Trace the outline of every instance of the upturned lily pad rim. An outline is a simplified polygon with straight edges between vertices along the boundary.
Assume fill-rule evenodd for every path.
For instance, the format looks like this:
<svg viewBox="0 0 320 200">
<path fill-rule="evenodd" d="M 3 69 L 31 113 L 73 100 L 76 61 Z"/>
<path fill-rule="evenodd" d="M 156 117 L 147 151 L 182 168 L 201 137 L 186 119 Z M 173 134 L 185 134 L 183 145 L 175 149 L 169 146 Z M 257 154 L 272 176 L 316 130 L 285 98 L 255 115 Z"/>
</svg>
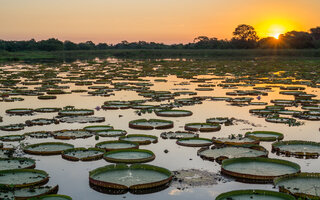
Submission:
<svg viewBox="0 0 320 200">
<path fill-rule="evenodd" d="M 172 180 L 173 174 L 172 172 L 165 168 L 160 167 L 152 165 L 142 164 L 133 164 L 129 166 L 130 165 L 122 164 L 112 164 L 114 165 L 109 165 L 95 169 L 89 172 L 89 182 L 94 185 L 96 186 L 114 189 L 127 190 L 140 190 L 157 187 L 168 183 Z M 129 169 L 136 169 L 153 170 L 164 174 L 168 176 L 168 178 L 160 181 L 153 182 L 147 183 L 128 186 L 123 185 L 110 182 L 99 181 L 92 178 L 91 178 L 93 175 L 107 171 L 116 170 L 126 170 Z"/>
<path fill-rule="evenodd" d="M 157 143 L 158 141 L 158 137 L 153 135 L 139 134 L 127 134 L 129 135 L 121 136 L 120 135 L 119 140 L 122 141 L 126 141 L 125 138 L 136 137 L 146 137 L 154 139 L 152 140 L 154 141 L 149 140 L 141 141 L 133 141 L 139 144 L 140 145 L 145 145 L 153 143 Z"/>
<path fill-rule="evenodd" d="M 155 119 L 136 119 L 138 120 L 133 120 L 129 122 L 129 127 L 135 129 L 149 130 L 156 129 L 164 129 L 173 128 L 174 124 L 174 122 L 169 120 Z M 133 124 L 136 123 L 140 123 L 140 122 L 144 123 L 145 122 L 151 122 L 167 123 L 163 125 L 154 126 L 150 125 L 145 125 Z"/>
<path fill-rule="evenodd" d="M 0 140 L 5 142 L 8 141 L 20 141 L 25 139 L 25 135 L 3 135 L 5 136 L 0 136 Z M 11 139 L 5 139 L 5 137 L 7 137 L 11 138 L 12 136 L 12 138 L 17 137 L 19 137 L 19 139 L 9 140 Z"/>
<path fill-rule="evenodd" d="M 42 133 L 47 135 L 47 137 L 34 137 L 36 138 L 43 138 L 52 137 L 51 132 L 52 131 L 36 131 L 32 132 L 27 132 L 22 135 L 32 137 L 34 136 L 30 136 L 33 134 L 37 134 L 37 133 L 41 134 Z"/>
<path fill-rule="evenodd" d="M 186 129 L 184 130 L 193 131 L 208 132 L 212 132 L 219 131 L 221 128 L 220 124 L 216 123 L 189 123 L 185 124 L 184 128 Z M 195 125 L 201 125 L 209 126 L 211 127 L 200 128 L 202 127 L 198 128 L 194 128 L 189 126 L 193 126 Z"/>
<path fill-rule="evenodd" d="M 312 145 L 319 146 L 319 150 L 320 148 L 320 143 L 311 141 L 295 140 L 290 140 L 288 141 L 284 141 L 274 142 L 272 145 L 272 151 L 275 152 L 288 155 L 289 157 L 290 155 L 297 156 L 314 157 L 318 157 L 319 155 L 319 153 L 317 152 L 295 152 L 291 151 L 283 150 L 280 149 L 280 146 L 284 145 L 288 145 L 292 144 L 294 145 L 296 144 L 301 145 L 305 144 L 308 145 Z"/>
<path fill-rule="evenodd" d="M 135 142 L 127 141 L 117 140 L 113 140 L 111 141 L 105 141 L 97 143 L 95 146 L 97 148 L 103 149 L 107 151 L 117 150 L 124 149 L 138 149 L 139 147 L 139 143 Z M 106 144 L 113 144 L 116 143 L 122 143 L 135 145 L 133 147 L 125 148 L 113 149 L 115 148 L 100 148 L 99 146 Z"/>
<path fill-rule="evenodd" d="M 213 141 L 211 139 L 203 138 L 181 138 L 183 139 L 178 139 L 176 142 L 178 145 L 192 147 L 199 147 L 208 146 L 212 145 Z M 195 143 L 195 144 L 184 143 L 184 141 L 188 141 L 189 140 L 197 140 L 206 141 L 209 143 L 197 143 L 199 144 Z"/>
<path fill-rule="evenodd" d="M 42 143 L 38 143 L 25 146 L 23 149 L 24 152 L 29 154 L 38 155 L 56 155 L 61 154 L 63 150 L 51 151 L 36 151 L 30 150 L 27 148 L 39 147 L 37 146 L 46 145 L 58 145 L 69 146 L 70 148 L 74 148 L 74 145 L 66 143 L 58 142 L 46 142 Z"/>
<path fill-rule="evenodd" d="M 61 155 L 64 159 L 72 161 L 90 161 L 102 159 L 105 152 L 105 150 L 98 148 L 89 148 L 79 147 L 77 148 L 68 149 L 63 151 L 62 151 Z M 69 155 L 65 155 L 68 153 L 73 152 L 75 151 L 98 151 L 102 153 L 100 154 L 94 155 L 81 158 L 78 158 L 74 156 Z"/>
<path fill-rule="evenodd" d="M 253 141 L 241 142 L 241 140 L 234 140 L 234 142 L 231 138 L 229 141 L 223 141 L 219 139 L 226 139 L 224 138 L 217 138 L 213 137 L 212 139 L 214 144 L 219 146 L 224 145 L 231 146 L 235 146 L 252 145 L 259 145 L 261 141 L 250 138 L 248 138 L 252 140 Z"/>
<path fill-rule="evenodd" d="M 72 200 L 72 198 L 70 196 L 57 194 L 49 194 L 51 195 L 47 195 L 39 197 L 32 198 L 29 200 L 40 200 L 44 199 L 48 197 L 56 197 L 63 198 L 67 200 Z"/>
<path fill-rule="evenodd" d="M 274 186 L 278 186 L 281 181 L 287 180 L 293 178 L 310 178 L 315 177 L 320 179 L 320 173 L 313 173 L 303 172 L 301 173 L 297 173 L 285 175 L 275 178 L 273 181 Z M 319 199 L 319 196 L 315 196 L 306 194 L 304 193 L 293 193 L 289 190 L 284 187 L 279 187 L 279 192 L 286 193 L 297 197 L 311 199 Z"/>
<path fill-rule="evenodd" d="M 254 194 L 258 194 L 271 196 L 283 198 L 285 200 L 295 200 L 295 198 L 293 196 L 286 194 L 278 192 L 265 190 L 253 189 L 249 189 L 251 190 L 235 190 L 228 192 L 223 193 L 217 196 L 215 200 L 221 200 L 230 198 L 230 199 L 235 195 L 244 195 L 248 194 L 249 195 Z"/>
<path fill-rule="evenodd" d="M 91 126 L 87 126 L 83 128 L 83 130 L 96 133 L 96 132 L 110 130 L 114 130 L 114 127 L 110 125 L 95 125 Z M 87 130 L 91 128 L 97 128 L 95 127 L 109 128 L 111 129 L 101 130 Z"/>
<path fill-rule="evenodd" d="M 168 117 L 181 117 L 190 116 L 194 113 L 192 111 L 186 110 L 158 110 L 160 111 L 155 111 L 155 113 L 157 116 Z M 173 112 L 179 112 L 177 113 L 171 113 Z"/>
<path fill-rule="evenodd" d="M 295 169 L 297 173 L 300 172 L 301 166 L 296 163 L 285 160 L 279 159 L 270 158 L 256 157 L 251 158 L 245 157 L 242 157 L 238 158 L 233 158 L 222 161 L 221 170 L 222 173 L 245 181 L 250 181 L 267 183 L 272 182 L 274 178 L 278 177 L 280 176 L 276 176 L 256 175 L 243 173 L 230 171 L 225 169 L 225 167 L 231 164 L 237 163 L 256 162 L 263 162 L 274 163 L 284 165 L 291 167 Z"/>
<path fill-rule="evenodd" d="M 10 170 L 2 170 L 1 169 L 0 174 L 11 173 L 17 173 L 22 172 L 20 173 L 27 172 L 36 173 L 40 174 L 45 175 L 45 179 L 44 177 L 42 180 L 30 183 L 12 184 L 0 184 L 0 186 L 6 187 L 10 187 L 19 188 L 32 186 L 37 185 L 42 185 L 48 182 L 49 178 L 49 174 L 46 171 L 34 169 L 14 169 Z"/>
<path fill-rule="evenodd" d="M 40 199 L 38 198 L 44 195 L 55 194 L 58 192 L 59 188 L 59 187 L 60 186 L 57 185 L 53 186 L 47 191 L 43 193 L 38 195 L 25 197 L 21 196 L 14 195 L 16 200 L 22 200 L 29 199 L 27 200 L 38 199 L 36 200 Z M 39 186 L 42 187 L 46 187 L 44 186 Z"/>
<path fill-rule="evenodd" d="M 183 138 L 172 137 L 168 137 L 168 134 L 172 133 L 173 134 L 189 134 L 191 135 L 192 133 L 193 137 L 184 137 L 187 138 L 199 138 L 199 134 L 195 133 L 191 131 L 170 131 L 168 132 L 164 132 L 160 134 L 160 137 L 163 139 L 181 139 Z"/>
<path fill-rule="evenodd" d="M 15 168 L 18 169 L 34 169 L 36 166 L 36 161 L 34 159 L 23 157 L 14 157 L 10 158 L 0 158 L 0 161 L 11 161 L 15 160 L 22 161 L 26 161 L 31 162 L 31 165 L 28 166 L 24 168 Z"/>
<path fill-rule="evenodd" d="M 245 137 L 248 137 L 256 140 L 265 141 L 272 141 L 281 140 L 285 137 L 284 136 L 283 134 L 279 132 L 269 131 L 255 131 L 251 132 L 247 132 L 245 133 Z M 274 137 L 270 136 L 271 137 L 259 137 L 260 134 L 267 134 L 274 135 Z"/>
<path fill-rule="evenodd" d="M 144 149 L 123 149 L 121 150 L 115 150 L 107 152 L 103 155 L 103 158 L 107 161 L 113 163 L 142 163 L 149 162 L 155 159 L 155 155 L 152 151 Z M 124 152 L 140 152 L 150 154 L 150 157 L 144 158 L 134 159 L 120 159 L 109 157 L 107 156 L 118 153 L 122 153 Z"/>
</svg>

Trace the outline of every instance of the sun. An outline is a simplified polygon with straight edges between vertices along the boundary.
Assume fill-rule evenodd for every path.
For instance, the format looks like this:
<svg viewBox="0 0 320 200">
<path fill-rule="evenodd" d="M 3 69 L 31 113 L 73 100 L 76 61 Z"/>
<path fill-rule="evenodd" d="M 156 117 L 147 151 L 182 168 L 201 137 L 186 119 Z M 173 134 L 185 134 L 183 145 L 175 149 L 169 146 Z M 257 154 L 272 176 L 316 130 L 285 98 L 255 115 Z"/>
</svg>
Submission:
<svg viewBox="0 0 320 200">
<path fill-rule="evenodd" d="M 268 34 L 266 34 L 270 37 L 273 37 L 277 39 L 279 39 L 279 37 L 280 35 L 285 33 L 286 32 L 286 28 L 282 25 L 275 24 L 271 25 L 268 29 Z"/>
</svg>

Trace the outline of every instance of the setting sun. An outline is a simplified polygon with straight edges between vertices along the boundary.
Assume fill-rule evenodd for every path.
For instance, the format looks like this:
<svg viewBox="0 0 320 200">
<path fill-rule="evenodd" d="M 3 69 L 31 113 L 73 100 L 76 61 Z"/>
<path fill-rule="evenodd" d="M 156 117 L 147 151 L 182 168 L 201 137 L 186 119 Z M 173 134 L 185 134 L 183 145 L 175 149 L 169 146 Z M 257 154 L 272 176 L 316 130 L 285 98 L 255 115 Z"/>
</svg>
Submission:
<svg viewBox="0 0 320 200">
<path fill-rule="evenodd" d="M 280 25 L 271 25 L 269 29 L 267 34 L 268 36 L 273 37 L 277 39 L 279 39 L 280 34 L 282 34 L 286 32 L 286 28 L 284 26 Z"/>
</svg>

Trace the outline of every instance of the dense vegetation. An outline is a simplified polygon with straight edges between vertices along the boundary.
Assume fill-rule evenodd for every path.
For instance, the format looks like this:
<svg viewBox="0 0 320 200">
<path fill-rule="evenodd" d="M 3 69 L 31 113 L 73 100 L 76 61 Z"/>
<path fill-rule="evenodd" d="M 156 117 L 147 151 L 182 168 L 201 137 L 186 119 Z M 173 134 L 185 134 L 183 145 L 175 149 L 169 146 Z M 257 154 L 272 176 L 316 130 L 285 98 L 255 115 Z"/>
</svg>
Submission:
<svg viewBox="0 0 320 200">
<path fill-rule="evenodd" d="M 46 40 L 37 41 L 33 39 L 26 41 L 8 41 L 0 40 L 0 50 L 11 52 L 26 51 L 55 51 L 88 50 L 97 50 L 120 49 L 254 49 L 258 48 L 263 49 L 303 49 L 320 48 L 320 27 L 311 28 L 309 32 L 293 31 L 280 35 L 278 39 L 270 37 L 259 39 L 256 32 L 252 26 L 243 24 L 237 27 L 233 33 L 233 38 L 229 40 L 222 40 L 214 37 L 210 38 L 206 36 L 200 36 L 194 39 L 193 43 L 183 44 L 171 44 L 171 45 L 160 43 L 140 41 L 138 42 L 133 42 L 123 41 L 117 44 L 112 44 L 102 43 L 96 44 L 91 41 L 76 43 L 69 41 L 63 41 L 53 38 Z"/>
</svg>

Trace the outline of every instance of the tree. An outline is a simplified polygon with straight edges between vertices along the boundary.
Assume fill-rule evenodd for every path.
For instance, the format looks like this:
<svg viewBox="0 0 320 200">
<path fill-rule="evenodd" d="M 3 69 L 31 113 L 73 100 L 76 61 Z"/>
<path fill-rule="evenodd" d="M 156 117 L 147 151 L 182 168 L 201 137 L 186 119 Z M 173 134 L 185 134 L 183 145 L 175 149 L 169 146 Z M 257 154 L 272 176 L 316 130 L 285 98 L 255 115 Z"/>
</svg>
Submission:
<svg viewBox="0 0 320 200">
<path fill-rule="evenodd" d="M 67 39 L 64 43 L 64 50 L 77 50 L 78 49 L 78 45 L 68 40 Z"/>
<path fill-rule="evenodd" d="M 252 26 L 244 24 L 240 24 L 242 25 L 238 25 L 238 26 L 233 33 L 233 36 L 232 41 L 236 47 L 241 48 L 252 48 L 256 47 L 257 42 L 259 39 L 255 30 Z"/>
<path fill-rule="evenodd" d="M 43 40 L 39 42 L 38 43 L 39 50 L 50 51 L 54 51 L 63 50 L 63 42 L 59 41 L 60 40 L 53 38 L 51 38 L 47 40 Z"/>
<path fill-rule="evenodd" d="M 320 27 L 315 27 L 317 28 L 311 28 L 310 31 L 312 36 L 314 40 L 320 40 Z"/>
<path fill-rule="evenodd" d="M 279 40 L 283 42 L 285 45 L 285 47 L 300 49 L 307 48 L 314 48 L 312 36 L 308 32 L 304 32 L 292 31 L 290 32 L 288 32 L 279 36 Z"/>
</svg>

